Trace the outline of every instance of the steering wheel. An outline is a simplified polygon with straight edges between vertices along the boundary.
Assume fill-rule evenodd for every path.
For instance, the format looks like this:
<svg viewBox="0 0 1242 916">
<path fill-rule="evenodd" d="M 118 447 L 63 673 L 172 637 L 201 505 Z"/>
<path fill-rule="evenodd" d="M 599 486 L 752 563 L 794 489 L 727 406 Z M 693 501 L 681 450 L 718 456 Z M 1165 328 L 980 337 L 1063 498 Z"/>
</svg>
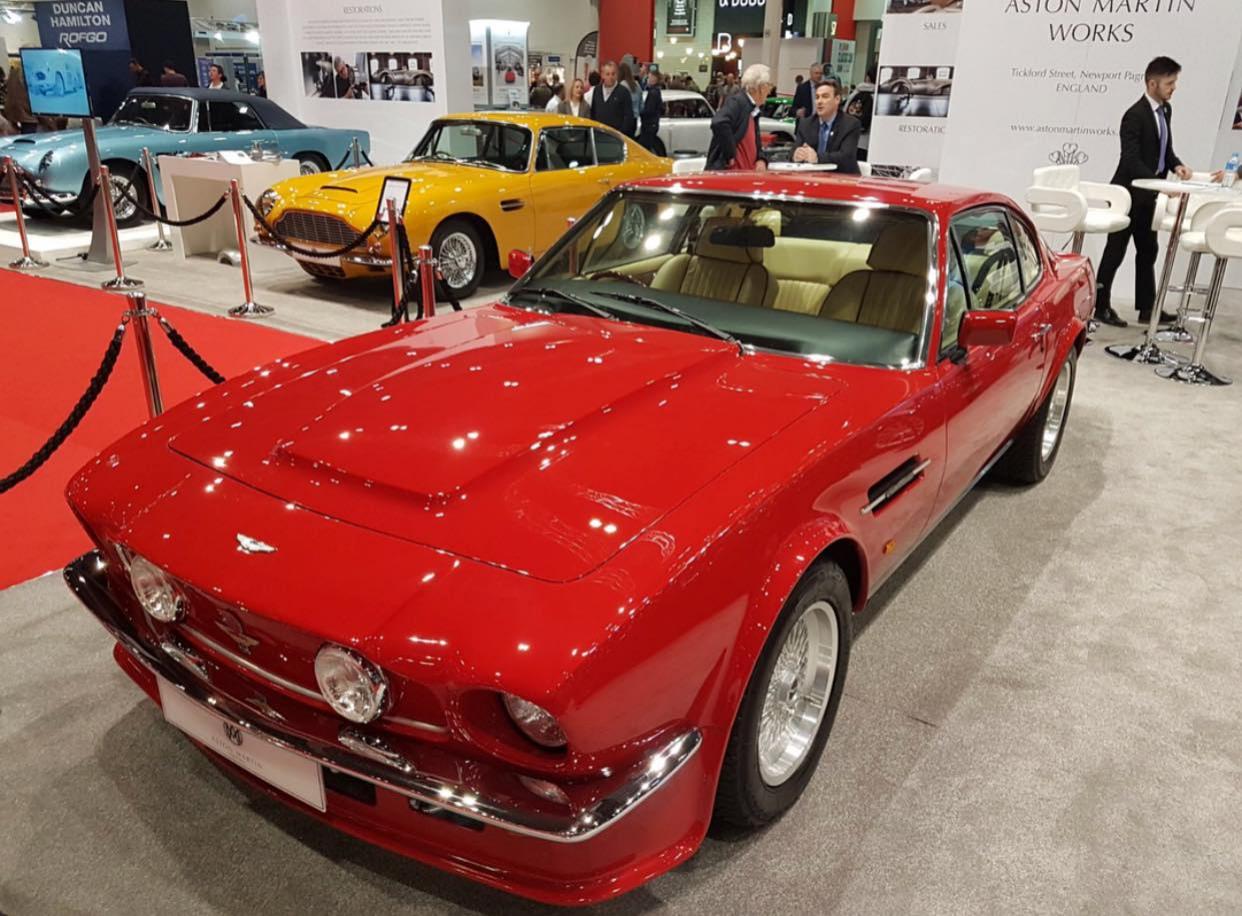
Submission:
<svg viewBox="0 0 1242 916">
<path fill-rule="evenodd" d="M 1004 266 L 1017 261 L 1017 253 L 1011 248 L 1003 248 L 990 255 L 980 266 L 978 273 L 971 285 L 972 293 L 976 295 L 980 292 L 989 274 L 998 267 Z M 985 309 L 991 307 L 991 302 L 994 297 L 993 293 L 989 292 L 988 299 L 984 306 Z"/>
<path fill-rule="evenodd" d="M 591 275 L 590 279 L 594 280 L 609 279 L 614 279 L 629 282 L 644 287 L 649 287 L 649 284 L 634 276 L 628 275 L 612 270 L 606 270 Z"/>
</svg>

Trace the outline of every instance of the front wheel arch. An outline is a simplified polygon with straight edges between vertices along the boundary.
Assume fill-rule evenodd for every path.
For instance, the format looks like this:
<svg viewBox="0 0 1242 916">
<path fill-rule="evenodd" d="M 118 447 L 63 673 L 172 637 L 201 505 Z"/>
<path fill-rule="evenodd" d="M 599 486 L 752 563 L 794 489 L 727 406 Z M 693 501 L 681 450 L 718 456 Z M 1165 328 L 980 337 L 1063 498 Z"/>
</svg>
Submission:
<svg viewBox="0 0 1242 916">
<path fill-rule="evenodd" d="M 485 268 L 500 268 L 501 264 L 497 240 L 490 224 L 486 219 L 473 212 L 460 212 L 449 215 L 440 220 L 426 236 L 428 241 L 448 223 L 455 220 L 468 222 L 478 233 L 484 249 Z"/>
</svg>

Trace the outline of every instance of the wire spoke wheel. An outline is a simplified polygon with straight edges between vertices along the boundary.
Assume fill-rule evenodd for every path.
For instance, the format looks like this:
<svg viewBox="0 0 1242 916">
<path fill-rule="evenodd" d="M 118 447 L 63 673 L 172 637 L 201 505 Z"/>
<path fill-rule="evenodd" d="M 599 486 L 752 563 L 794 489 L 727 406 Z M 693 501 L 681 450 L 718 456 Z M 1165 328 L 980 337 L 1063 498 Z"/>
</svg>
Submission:
<svg viewBox="0 0 1242 916">
<path fill-rule="evenodd" d="M 758 759 L 761 778 L 767 786 L 779 786 L 788 780 L 799 768 L 809 752 L 822 723 L 836 674 L 839 649 L 839 633 L 836 614 L 828 601 L 817 601 L 807 607 L 798 620 L 789 630 L 766 687 L 758 725 Z"/>
<path fill-rule="evenodd" d="M 467 287 L 475 276 L 478 266 L 479 254 L 472 239 L 462 232 L 454 232 L 443 238 L 438 255 L 440 270 L 449 289 L 458 290 Z"/>
<path fill-rule="evenodd" d="M 113 174 L 110 178 L 110 185 L 111 197 L 117 222 L 121 223 L 133 218 L 137 211 L 137 205 L 129 198 L 137 196 L 137 192 L 130 178 Z"/>
</svg>

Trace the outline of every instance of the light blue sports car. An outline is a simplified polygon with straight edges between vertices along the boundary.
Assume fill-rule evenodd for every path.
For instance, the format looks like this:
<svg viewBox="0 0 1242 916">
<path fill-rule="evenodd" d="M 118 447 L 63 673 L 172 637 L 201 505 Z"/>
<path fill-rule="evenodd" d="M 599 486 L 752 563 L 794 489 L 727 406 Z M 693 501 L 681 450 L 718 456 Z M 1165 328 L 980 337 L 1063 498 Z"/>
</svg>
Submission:
<svg viewBox="0 0 1242 916">
<path fill-rule="evenodd" d="M 205 153 L 222 150 L 250 150 L 256 144 L 278 148 L 284 157 L 298 159 L 304 174 L 335 169 L 346 157 L 356 136 L 363 152 L 369 152 L 370 138 L 366 131 L 308 127 L 268 99 L 233 92 L 192 88 L 137 88 L 130 92 L 108 125 L 96 131 L 101 160 L 110 167 L 118 222 L 131 223 L 141 218 L 137 207 L 120 193 L 122 188 L 150 210 L 146 178 L 141 166 L 141 150 L 146 146 L 153 155 Z M 88 187 L 88 165 L 83 132 L 75 130 L 0 139 L 0 157 L 10 156 L 42 190 L 44 196 L 60 203 L 76 201 Z M 33 216 L 45 213 L 27 198 L 24 209 Z M 12 200 L 7 181 L 0 190 L 0 202 Z M 157 194 L 163 194 L 157 174 Z"/>
</svg>

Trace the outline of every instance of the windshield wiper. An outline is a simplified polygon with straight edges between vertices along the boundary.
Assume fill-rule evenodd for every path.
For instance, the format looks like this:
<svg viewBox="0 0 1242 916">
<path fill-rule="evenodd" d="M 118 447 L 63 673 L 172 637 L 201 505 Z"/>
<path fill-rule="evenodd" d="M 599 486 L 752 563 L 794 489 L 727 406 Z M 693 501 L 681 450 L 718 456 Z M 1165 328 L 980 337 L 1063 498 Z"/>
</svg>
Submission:
<svg viewBox="0 0 1242 916">
<path fill-rule="evenodd" d="M 595 295 L 607 297 L 647 307 L 673 315 L 694 326 L 720 339 L 728 342 L 736 346 L 741 356 L 745 356 L 745 347 L 741 340 L 725 331 L 676 307 L 652 298 L 630 293 L 610 292 L 594 292 Z"/>
<path fill-rule="evenodd" d="M 612 319 L 617 318 L 614 314 L 605 308 L 561 290 L 544 287 L 524 287 L 510 293 L 510 297 L 526 294 L 534 295 L 544 299 L 556 299 L 570 303 L 597 316 Z"/>
<path fill-rule="evenodd" d="M 419 160 L 439 160 L 456 162 L 460 161 L 456 157 L 443 151 L 438 150 L 432 153 L 426 154 L 415 157 Z"/>
</svg>

